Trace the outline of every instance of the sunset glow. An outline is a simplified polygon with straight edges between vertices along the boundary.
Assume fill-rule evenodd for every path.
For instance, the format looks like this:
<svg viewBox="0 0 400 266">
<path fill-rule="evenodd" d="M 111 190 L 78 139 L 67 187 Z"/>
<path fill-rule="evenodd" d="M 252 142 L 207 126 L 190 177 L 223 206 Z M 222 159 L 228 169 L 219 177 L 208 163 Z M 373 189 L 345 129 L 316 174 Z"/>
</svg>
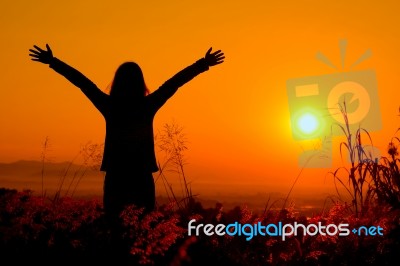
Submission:
<svg viewBox="0 0 400 266">
<path fill-rule="evenodd" d="M 316 131 L 319 125 L 317 118 L 312 114 L 308 113 L 307 113 L 303 115 L 298 119 L 298 126 L 301 131 L 306 134 L 311 134 Z"/>
<path fill-rule="evenodd" d="M 9 163 L 20 160 L 40 160 L 44 140 L 48 135 L 51 145 L 48 153 L 49 161 L 56 162 L 71 161 L 79 152 L 81 146 L 89 142 L 104 143 L 105 123 L 101 115 L 79 90 L 52 70 L 29 59 L 27 50 L 35 44 L 44 47 L 48 42 L 56 56 L 82 72 L 104 91 L 108 90 L 116 69 L 122 62 L 135 61 L 141 66 L 147 86 L 153 92 L 178 71 L 200 59 L 210 47 L 223 50 L 226 57 L 224 64 L 202 74 L 180 88 L 157 114 L 154 121 L 155 133 L 162 130 L 164 124 L 174 121 L 183 127 L 188 143 L 186 173 L 191 182 L 192 190 L 201 195 L 250 194 L 262 193 L 264 202 L 267 194 L 276 192 L 286 194 L 300 170 L 298 160 L 303 150 L 313 149 L 318 138 L 293 139 L 286 85 L 288 79 L 370 69 L 375 70 L 382 116 L 382 130 L 370 133 L 375 146 L 385 153 L 388 142 L 398 127 L 398 97 L 400 46 L 398 15 L 399 1 L 294 1 L 203 1 L 199 2 L 165 1 L 29 1 L 7 1 L 0 3 L 2 30 L 0 73 L 2 88 L 0 103 L 0 162 Z M 293 192 L 308 195 L 313 187 L 325 195 L 335 194 L 333 183 L 325 178 L 328 169 L 305 169 Z M 303 113 L 298 116 L 297 128 L 303 135 L 312 136 L 332 125 L 321 125 L 321 117 L 329 113 L 326 109 Z M 334 169 L 342 165 L 338 143 L 344 139 L 339 136 L 332 139 Z M 341 58 L 339 42 L 344 39 L 348 40 L 345 60 Z M 320 51 L 330 59 L 335 69 L 315 57 Z M 353 63 L 369 48 L 372 55 L 353 67 Z M 86 185 L 101 194 L 101 175 L 96 186 Z M 157 193 L 163 193 L 164 189 L 161 183 L 157 183 Z M 161 160 L 163 154 L 157 150 L 157 159 Z M 30 184 L 18 184 L 19 189 Z"/>
</svg>

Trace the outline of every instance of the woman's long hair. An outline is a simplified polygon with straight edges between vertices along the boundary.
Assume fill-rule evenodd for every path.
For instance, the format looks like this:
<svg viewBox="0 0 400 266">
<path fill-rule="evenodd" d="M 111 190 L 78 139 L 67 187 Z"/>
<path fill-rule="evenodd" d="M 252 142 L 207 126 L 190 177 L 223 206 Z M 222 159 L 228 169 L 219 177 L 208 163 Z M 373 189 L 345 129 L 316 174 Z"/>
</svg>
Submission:
<svg viewBox="0 0 400 266">
<path fill-rule="evenodd" d="M 131 100 L 137 100 L 142 98 L 149 94 L 149 91 L 145 83 L 142 71 L 138 64 L 131 62 L 126 62 L 119 66 L 115 74 L 111 87 L 109 94 L 110 94 L 110 97 L 118 101 Z"/>
</svg>

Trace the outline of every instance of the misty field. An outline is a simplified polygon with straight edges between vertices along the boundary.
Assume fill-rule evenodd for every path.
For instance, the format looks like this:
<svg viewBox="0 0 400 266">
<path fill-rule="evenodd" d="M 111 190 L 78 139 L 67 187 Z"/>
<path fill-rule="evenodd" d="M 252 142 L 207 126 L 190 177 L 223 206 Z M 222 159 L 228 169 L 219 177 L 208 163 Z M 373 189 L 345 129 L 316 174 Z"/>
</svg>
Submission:
<svg viewBox="0 0 400 266">
<path fill-rule="evenodd" d="M 244 205 L 225 210 L 222 204 L 217 203 L 214 207 L 205 208 L 192 193 L 184 171 L 184 156 L 185 144 L 182 140 L 180 127 L 166 125 L 166 138 L 161 137 L 161 147 L 166 154 L 166 163 L 160 165 L 159 182 L 163 182 L 168 199 L 165 204 L 160 202 L 154 211 L 146 213 L 134 206 L 128 206 L 121 214 L 121 225 L 116 230 L 105 220 L 102 204 L 97 200 L 80 200 L 72 197 L 81 177 L 77 175 L 67 182 L 61 178 L 62 184 L 67 184 L 69 193 L 60 193 L 35 195 L 29 190 L 21 191 L 5 188 L 0 189 L 0 247 L 2 259 L 11 261 L 15 264 L 27 262 L 44 265 L 74 264 L 86 262 L 92 265 L 108 262 L 114 265 L 262 265 L 400 265 L 400 178 L 398 146 L 400 142 L 396 136 L 388 143 L 387 156 L 377 160 L 370 160 L 362 147 L 363 139 L 370 139 L 368 133 L 360 130 L 352 134 L 343 127 L 347 141 L 341 144 L 341 149 L 349 151 L 351 163 L 347 166 L 331 171 L 334 182 L 351 200 L 341 200 L 339 192 L 336 200 L 332 199 L 332 207 L 310 216 L 300 212 L 288 201 L 289 195 L 279 209 L 274 202 L 267 202 L 263 212 L 255 212 Z M 188 224 L 193 218 L 197 224 L 229 224 L 237 222 L 241 224 L 290 224 L 301 223 L 306 226 L 319 223 L 323 226 L 331 224 L 348 224 L 349 234 L 345 236 L 337 234 L 298 235 L 290 234 L 285 239 L 272 235 L 255 235 L 249 240 L 245 234 L 239 236 L 221 235 L 188 235 Z M 165 174 L 168 168 L 177 172 L 182 179 L 182 197 L 177 197 Z M 384 234 L 378 234 L 374 231 L 356 233 L 351 230 L 363 227 L 379 229 Z"/>
</svg>

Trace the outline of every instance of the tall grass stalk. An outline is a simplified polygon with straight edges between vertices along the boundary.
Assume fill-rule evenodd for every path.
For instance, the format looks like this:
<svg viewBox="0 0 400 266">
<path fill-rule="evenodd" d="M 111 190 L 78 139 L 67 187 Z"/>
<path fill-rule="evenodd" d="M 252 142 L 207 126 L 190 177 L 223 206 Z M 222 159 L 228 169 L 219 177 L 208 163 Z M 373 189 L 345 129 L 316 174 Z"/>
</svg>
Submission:
<svg viewBox="0 0 400 266">
<path fill-rule="evenodd" d="M 382 157 L 379 163 L 374 164 L 374 167 L 370 169 L 374 184 L 374 191 L 376 194 L 379 203 L 386 203 L 394 208 L 399 209 L 400 207 L 400 173 L 399 166 L 400 160 L 398 156 L 399 154 L 398 149 L 400 142 L 399 137 L 393 137 L 388 146 L 388 156 Z"/>
<path fill-rule="evenodd" d="M 173 122 L 171 123 L 166 123 L 161 131 L 157 136 L 156 140 L 159 150 L 165 154 L 163 163 L 158 162 L 160 171 L 157 180 L 161 178 L 168 197 L 169 199 L 173 199 L 177 204 L 179 209 L 184 210 L 182 209 L 190 210 L 190 205 L 193 201 L 193 195 L 184 168 L 186 164 L 185 152 L 187 149 L 187 140 L 185 135 L 183 132 L 183 127 Z M 174 173 L 178 175 L 181 188 L 182 199 L 178 200 L 173 190 L 172 186 L 168 181 L 165 175 L 166 170 L 167 171 Z"/>
<path fill-rule="evenodd" d="M 97 169 L 101 163 L 102 155 L 104 144 L 100 144 L 88 142 L 82 146 L 80 150 L 76 156 L 69 162 L 61 177 L 57 190 L 53 198 L 53 201 L 58 201 L 61 197 L 61 193 L 70 174 L 72 167 L 77 160 L 82 159 L 82 162 L 78 163 L 78 168 L 73 171 L 71 180 L 69 182 L 64 194 L 64 198 L 68 196 L 73 197 L 75 194 L 79 184 L 89 169 L 92 168 Z"/>
<path fill-rule="evenodd" d="M 303 172 L 307 166 L 315 157 L 324 158 L 329 158 L 325 155 L 324 154 L 324 150 L 321 150 L 315 149 L 313 154 L 307 158 L 307 159 L 303 165 L 302 166 L 300 170 L 292 184 L 283 203 L 282 210 L 286 208 L 286 205 L 293 190 Z M 322 147 L 324 146 L 323 143 L 327 141 L 332 141 L 329 139 L 326 139 L 322 140 Z"/>
<path fill-rule="evenodd" d="M 42 145 L 41 160 L 42 167 L 41 168 L 41 195 L 42 199 L 45 197 L 44 184 L 45 164 L 49 158 L 47 157 L 50 145 L 49 137 L 47 135 Z"/>
<path fill-rule="evenodd" d="M 337 181 L 345 189 L 352 199 L 352 205 L 356 216 L 364 214 L 374 196 L 372 170 L 378 159 L 379 158 L 372 158 L 372 154 L 368 154 L 364 148 L 362 135 L 364 134 L 367 138 L 371 146 L 373 147 L 372 139 L 368 131 L 360 127 L 353 133 L 350 127 L 351 123 L 348 118 L 346 104 L 344 100 L 343 104 L 339 104 L 339 108 L 344 120 L 344 125 L 336 124 L 343 133 L 346 140 L 340 143 L 340 155 L 343 162 L 344 150 L 348 152 L 350 167 L 345 166 L 337 168 L 335 171 L 331 172 L 334 178 L 335 187 L 339 197 L 340 195 L 337 185 Z M 340 173 L 344 171 L 348 181 L 342 179 Z"/>
</svg>

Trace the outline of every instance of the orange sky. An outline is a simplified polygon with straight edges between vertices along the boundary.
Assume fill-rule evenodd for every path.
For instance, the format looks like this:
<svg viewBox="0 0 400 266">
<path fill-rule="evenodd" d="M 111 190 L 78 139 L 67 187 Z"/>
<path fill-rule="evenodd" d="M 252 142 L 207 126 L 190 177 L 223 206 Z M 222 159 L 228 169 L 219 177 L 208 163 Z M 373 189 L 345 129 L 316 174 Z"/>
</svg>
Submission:
<svg viewBox="0 0 400 266">
<path fill-rule="evenodd" d="M 52 145 L 51 156 L 57 161 L 71 160 L 79 150 L 80 145 L 89 141 L 102 143 L 105 131 L 104 119 L 78 89 L 47 67 L 29 60 L 28 50 L 34 44 L 44 46 L 46 42 L 50 44 L 56 56 L 80 70 L 104 90 L 111 81 L 116 68 L 125 61 L 135 61 L 142 67 L 148 87 L 153 91 L 176 72 L 203 56 L 210 46 L 223 50 L 226 56 L 225 63 L 211 69 L 184 86 L 158 113 L 155 120 L 155 128 L 160 130 L 164 123 L 174 120 L 185 128 L 189 143 L 187 174 L 192 181 L 193 190 L 203 182 L 216 182 L 215 191 L 223 191 L 222 182 L 235 191 L 287 191 L 300 169 L 296 161 L 303 148 L 310 148 L 313 144 L 293 141 L 290 128 L 286 81 L 291 78 L 329 74 L 338 72 L 315 59 L 315 55 L 319 50 L 329 57 L 335 65 L 340 65 L 339 40 L 347 38 L 348 44 L 346 59 L 347 67 L 369 48 L 373 56 L 358 66 L 356 70 L 372 68 L 376 71 L 380 105 L 383 118 L 383 130 L 372 134 L 375 145 L 383 149 L 398 126 L 400 43 L 399 17 L 400 5 L 399 1 L 316 1 L 208 1 L 127 1 L 36 1 L 6 0 L 0 2 L 1 48 L 0 74 L 2 87 L 0 102 L 0 162 L 10 162 L 20 159 L 40 160 L 41 142 L 49 135 Z M 325 181 L 324 175 L 329 169 L 305 169 L 295 191 L 322 191 L 331 187 L 331 180 Z M 338 145 L 341 138 L 334 138 L 335 166 L 339 166 Z"/>
</svg>

